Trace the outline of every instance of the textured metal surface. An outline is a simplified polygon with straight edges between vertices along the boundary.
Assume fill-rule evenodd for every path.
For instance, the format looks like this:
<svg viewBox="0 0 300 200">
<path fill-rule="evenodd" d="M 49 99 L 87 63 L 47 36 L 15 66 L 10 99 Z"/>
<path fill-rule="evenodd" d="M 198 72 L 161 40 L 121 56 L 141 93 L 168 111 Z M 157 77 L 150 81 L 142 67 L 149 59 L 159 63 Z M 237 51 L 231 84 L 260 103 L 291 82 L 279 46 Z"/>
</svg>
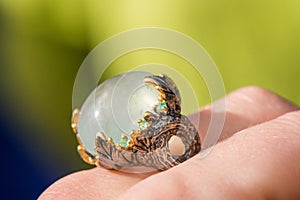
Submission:
<svg viewBox="0 0 300 200">
<path fill-rule="evenodd" d="M 196 154 L 200 151 L 201 147 L 200 139 L 197 130 L 186 116 L 180 114 L 181 110 L 181 100 L 179 92 L 176 86 L 172 80 L 166 76 L 151 76 L 145 78 L 145 83 L 153 85 L 161 94 L 160 101 L 166 102 L 167 108 L 163 110 L 155 110 L 155 113 L 146 112 L 144 117 L 148 125 L 146 129 L 142 130 L 136 130 L 132 132 L 131 137 L 133 144 L 125 148 L 117 148 L 115 145 L 104 138 L 98 136 L 96 139 L 96 149 L 98 160 L 98 164 L 110 169 L 117 169 L 137 167 L 148 167 L 159 170 L 164 170 L 183 162 Z M 171 154 L 169 149 L 168 142 L 172 136 L 176 136 L 180 138 L 185 147 L 184 153 L 180 156 Z"/>
</svg>

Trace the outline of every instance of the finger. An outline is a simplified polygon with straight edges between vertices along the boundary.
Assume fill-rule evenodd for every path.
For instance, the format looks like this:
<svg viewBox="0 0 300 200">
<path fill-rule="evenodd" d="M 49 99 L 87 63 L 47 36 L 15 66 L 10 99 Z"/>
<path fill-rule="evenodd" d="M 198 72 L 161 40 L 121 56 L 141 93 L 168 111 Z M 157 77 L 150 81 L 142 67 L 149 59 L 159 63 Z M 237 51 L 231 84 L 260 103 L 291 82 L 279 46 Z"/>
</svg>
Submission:
<svg viewBox="0 0 300 200">
<path fill-rule="evenodd" d="M 99 195 L 104 199 L 110 199 L 114 196 L 115 197 L 139 181 L 149 176 L 149 174 L 143 175 L 130 174 L 130 175 L 99 168 L 94 169 L 75 173 L 61 179 L 48 188 L 41 196 L 40 199 L 57 199 L 57 197 L 62 196 L 74 199 L 85 196 L 85 199 L 94 199 L 94 197 Z M 255 87 L 248 87 L 236 91 L 230 94 L 226 99 L 227 103 L 226 114 L 226 119 L 223 134 L 228 136 L 239 130 L 250 126 L 260 122 L 261 121 L 273 118 L 283 113 L 295 109 L 295 106 L 265 90 Z M 205 124 L 210 122 L 212 106 L 210 106 L 201 111 L 201 122 L 199 126 L 200 133 L 203 142 L 204 133 L 209 125 Z M 258 121 L 257 116 L 264 115 L 268 110 L 267 108 L 263 113 L 258 109 L 263 109 L 265 108 L 254 102 L 258 99 L 261 103 L 265 103 L 269 101 L 270 107 L 274 107 L 271 114 L 264 117 L 260 117 Z M 244 105 L 245 101 L 250 105 L 244 109 L 248 112 L 244 113 L 237 111 L 240 105 Z M 195 118 L 195 115 L 190 118 Z M 269 100 L 275 98 L 275 100 Z M 251 116 L 250 113 L 254 113 Z"/>
<path fill-rule="evenodd" d="M 254 125 L 259 124 L 266 121 L 271 120 L 283 114 L 288 112 L 297 110 L 297 106 L 275 94 L 265 89 L 259 87 L 253 86 L 249 86 L 237 90 L 229 94 L 225 98 L 213 103 L 213 104 L 205 107 L 198 112 L 196 112 L 189 117 L 193 123 L 198 129 L 200 136 L 202 142 L 206 136 L 208 129 L 211 124 L 212 120 L 212 116 L 220 119 L 216 121 L 222 121 L 222 117 L 224 117 L 224 112 L 226 115 L 225 122 L 219 140 L 225 139 L 231 136 L 235 133 L 239 131 Z M 206 138 L 207 146 L 213 145 L 215 141 L 208 141 L 210 138 Z M 216 133 L 209 133 L 212 135 Z M 227 103 L 223 106 L 224 102 Z"/>
<path fill-rule="evenodd" d="M 300 111 L 295 111 L 284 115 L 278 118 L 244 130 L 221 143 L 217 144 L 211 153 L 205 158 L 200 160 L 196 155 L 188 161 L 163 173 L 158 174 L 147 179 L 134 186 L 122 195 L 122 199 L 300 199 Z"/>
<path fill-rule="evenodd" d="M 151 174 L 135 174 L 133 175 L 111 170 L 107 170 L 103 168 L 97 167 L 95 168 L 74 173 L 63 178 L 59 180 L 52 185 L 46 190 L 43 193 L 39 198 L 39 200 L 64 199 L 76 200 L 87 199 L 114 199 L 121 193 L 136 183 L 145 178 Z"/>
</svg>

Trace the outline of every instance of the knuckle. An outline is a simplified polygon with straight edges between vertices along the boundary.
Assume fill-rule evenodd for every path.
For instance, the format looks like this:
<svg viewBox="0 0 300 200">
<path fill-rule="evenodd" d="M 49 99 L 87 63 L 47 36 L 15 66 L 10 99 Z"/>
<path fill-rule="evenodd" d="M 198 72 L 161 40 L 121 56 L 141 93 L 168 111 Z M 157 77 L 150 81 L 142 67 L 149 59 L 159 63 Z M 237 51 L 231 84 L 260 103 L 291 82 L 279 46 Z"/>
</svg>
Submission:
<svg viewBox="0 0 300 200">
<path fill-rule="evenodd" d="M 263 106 L 272 110 L 281 110 L 282 112 L 286 112 L 299 109 L 299 107 L 280 96 L 268 90 L 258 86 L 248 86 L 239 89 L 234 92 L 233 93 L 234 97 L 242 101 L 251 105 L 259 105 L 257 104 L 263 105 Z"/>
<path fill-rule="evenodd" d="M 246 87 L 240 88 L 240 89 L 236 91 L 241 95 L 248 98 L 251 101 L 257 100 L 261 100 L 270 99 L 270 98 L 275 96 L 275 94 L 268 90 L 258 86 L 248 86 Z"/>
<path fill-rule="evenodd" d="M 286 126 L 293 128 L 299 135 L 300 133 L 300 110 L 295 110 L 297 111 L 293 111 L 285 114 L 280 117 L 280 119 L 282 123 L 286 124 Z"/>
</svg>

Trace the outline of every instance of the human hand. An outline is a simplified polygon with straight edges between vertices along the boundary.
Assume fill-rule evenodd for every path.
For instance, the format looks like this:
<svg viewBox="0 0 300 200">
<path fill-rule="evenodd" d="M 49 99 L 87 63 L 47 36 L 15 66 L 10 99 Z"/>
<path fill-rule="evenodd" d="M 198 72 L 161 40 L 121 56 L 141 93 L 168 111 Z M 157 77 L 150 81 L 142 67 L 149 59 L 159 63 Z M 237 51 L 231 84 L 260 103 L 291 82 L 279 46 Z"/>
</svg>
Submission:
<svg viewBox="0 0 300 200">
<path fill-rule="evenodd" d="M 266 90 L 256 87 L 246 87 L 229 94 L 226 98 L 226 118 L 220 141 L 205 158 L 201 159 L 197 155 L 183 163 L 164 172 L 149 174 L 127 174 L 98 167 L 90 170 L 81 171 L 62 178 L 52 185 L 40 196 L 39 200 L 48 199 L 113 199 L 118 198 L 123 199 L 300 199 L 300 108 Z M 200 112 L 200 123 L 198 128 L 201 139 L 203 142 L 211 117 L 212 107 L 219 103 L 215 103 L 202 109 L 189 118 L 193 121 Z"/>
</svg>

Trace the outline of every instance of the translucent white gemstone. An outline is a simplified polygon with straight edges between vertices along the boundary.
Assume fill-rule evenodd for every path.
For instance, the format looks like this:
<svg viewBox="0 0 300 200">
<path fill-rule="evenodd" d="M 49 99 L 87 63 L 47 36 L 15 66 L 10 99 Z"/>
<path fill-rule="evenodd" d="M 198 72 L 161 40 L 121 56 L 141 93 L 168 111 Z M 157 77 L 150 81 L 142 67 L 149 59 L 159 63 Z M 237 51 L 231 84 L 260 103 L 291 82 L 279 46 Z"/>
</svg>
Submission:
<svg viewBox="0 0 300 200">
<path fill-rule="evenodd" d="M 138 130 L 138 120 L 141 119 L 146 111 L 153 112 L 153 107 L 158 103 L 159 93 L 153 86 L 144 83 L 144 77 L 152 74 L 144 72 L 130 72 L 123 74 L 111 78 L 102 83 L 91 93 L 82 106 L 78 121 L 78 134 L 85 149 L 90 153 L 94 155 L 96 132 L 103 132 L 107 138 L 111 137 L 117 144 L 123 134 L 129 136 L 132 130 Z"/>
</svg>

